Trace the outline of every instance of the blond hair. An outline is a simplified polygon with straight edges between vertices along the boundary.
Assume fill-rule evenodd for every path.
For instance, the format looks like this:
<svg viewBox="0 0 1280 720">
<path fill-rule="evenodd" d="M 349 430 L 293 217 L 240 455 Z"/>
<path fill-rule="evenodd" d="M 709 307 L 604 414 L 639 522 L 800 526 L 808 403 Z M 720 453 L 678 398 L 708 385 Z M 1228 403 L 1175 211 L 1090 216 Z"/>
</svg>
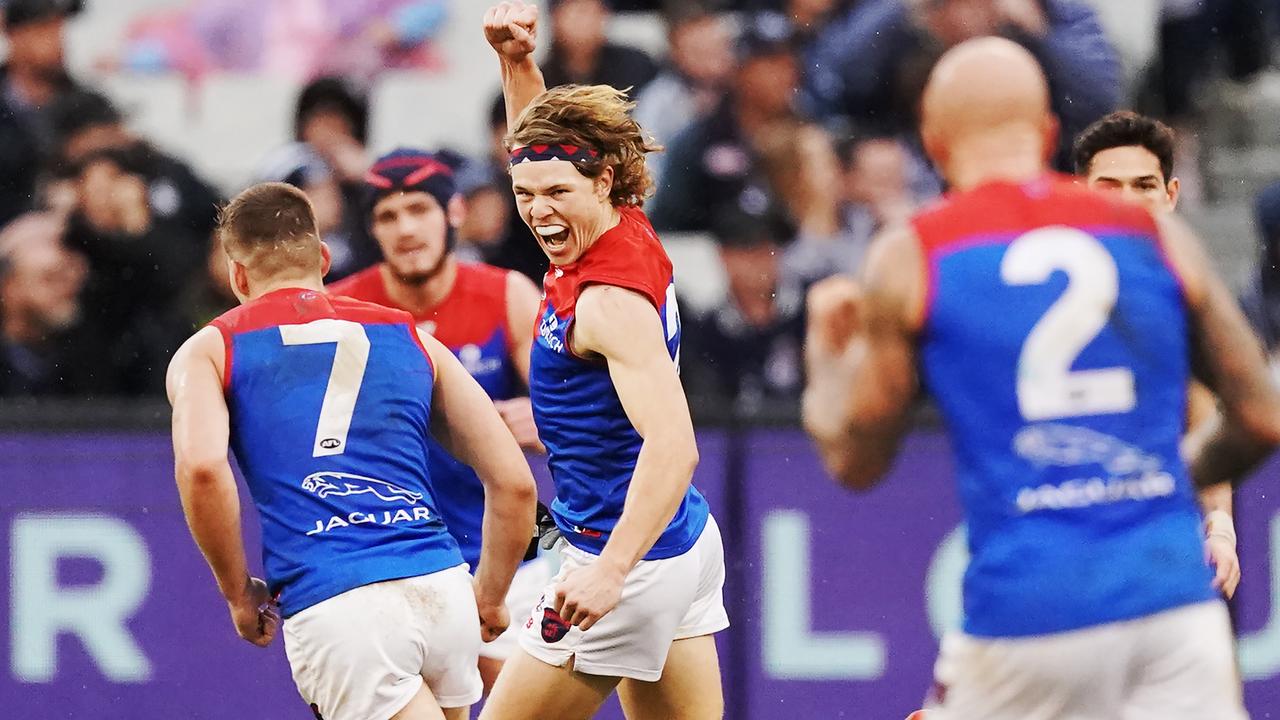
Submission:
<svg viewBox="0 0 1280 720">
<path fill-rule="evenodd" d="M 612 167 L 614 177 L 609 199 L 616 206 L 627 205 L 640 206 L 653 190 L 653 183 L 645 164 L 645 154 L 663 149 L 652 141 L 629 114 L 634 106 L 625 92 L 605 85 L 566 85 L 550 89 L 537 96 L 520 115 L 505 140 L 508 148 L 542 144 L 566 144 L 589 148 L 600 154 L 589 161 L 573 161 L 580 174 L 593 179 L 599 177 L 605 167 Z"/>
<path fill-rule="evenodd" d="M 220 210 L 215 231 L 226 253 L 233 259 L 242 263 L 257 277 L 269 277 L 291 269 L 317 270 L 322 263 L 320 248 L 320 235 L 311 202 L 304 192 L 294 186 L 277 182 L 269 182 L 255 185 L 243 191 Z"/>
</svg>

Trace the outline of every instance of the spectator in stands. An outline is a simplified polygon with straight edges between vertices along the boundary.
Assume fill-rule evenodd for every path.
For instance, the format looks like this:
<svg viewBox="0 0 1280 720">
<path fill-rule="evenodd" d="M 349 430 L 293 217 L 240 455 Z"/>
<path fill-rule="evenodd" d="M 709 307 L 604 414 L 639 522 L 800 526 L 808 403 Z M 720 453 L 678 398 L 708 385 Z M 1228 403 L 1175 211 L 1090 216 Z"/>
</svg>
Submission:
<svg viewBox="0 0 1280 720">
<path fill-rule="evenodd" d="M 1267 187 L 1258 195 L 1255 205 L 1255 217 L 1259 235 L 1259 249 L 1256 270 L 1241 298 L 1241 304 L 1247 317 L 1262 340 L 1269 354 L 1276 358 L 1272 364 L 1280 363 L 1280 324 L 1280 181 Z"/>
<path fill-rule="evenodd" d="M 713 218 L 727 207 L 739 207 L 747 212 L 761 214 L 780 203 L 761 156 L 769 148 L 787 148 L 804 126 L 793 109 L 799 69 L 792 45 L 793 36 L 789 21 L 777 14 L 760 14 L 749 23 L 738 42 L 739 62 L 731 84 L 731 92 L 713 113 L 692 126 L 667 146 L 662 179 L 650 210 L 650 218 L 658 230 L 707 231 Z"/>
<path fill-rule="evenodd" d="M 541 66 L 547 87 L 570 83 L 587 84 L 605 84 L 624 90 L 630 88 L 633 98 L 656 75 L 657 69 L 653 61 L 641 50 L 608 42 L 605 33 L 608 10 L 603 0 L 551 0 L 552 42 L 549 57 Z"/>
<path fill-rule="evenodd" d="M 146 179 L 149 210 L 164 223 L 173 223 L 184 228 L 184 235 L 201 240 L 190 249 L 203 248 L 203 238 L 212 233 L 216 218 L 216 209 L 221 200 L 220 194 L 204 181 L 184 162 L 158 149 L 129 129 L 117 108 L 103 95 L 89 90 L 75 90 L 62 95 L 48 110 L 55 174 L 60 177 L 74 177 L 76 168 L 88 157 L 106 150 L 125 151 L 138 165 L 139 176 Z"/>
<path fill-rule="evenodd" d="M 103 347 L 95 341 L 97 330 L 83 315 L 80 294 L 88 273 L 84 258 L 62 246 L 63 220 L 48 213 L 28 213 L 13 221 L 0 234 L 0 397 L 55 395 L 78 395 L 111 394 L 113 369 Z"/>
<path fill-rule="evenodd" d="M 784 257 L 784 271 L 803 286 L 836 273 L 855 274 L 859 271 L 872 238 L 886 227 L 905 222 L 922 205 L 940 192 L 938 181 L 925 164 L 914 156 L 902 141 L 892 137 L 867 136 L 843 141 L 836 157 L 840 167 L 827 169 L 824 158 L 825 147 L 812 140 L 804 144 L 814 146 L 800 156 L 796 165 L 818 167 L 801 186 L 810 200 L 807 214 L 800 223 L 796 238 L 787 248 Z"/>
<path fill-rule="evenodd" d="M 384 69 L 433 67 L 439 64 L 427 41 L 440 29 L 447 15 L 445 0 L 195 0 L 185 7 L 142 16 L 129 27 L 123 47 L 114 55 L 98 62 L 106 69 L 122 69 L 132 72 L 179 72 L 194 80 L 211 71 L 263 72 L 303 82 L 326 73 L 367 79 Z"/>
<path fill-rule="evenodd" d="M 1053 109 L 1061 121 L 1063 141 L 1057 163 L 1060 168 L 1069 169 L 1069 141 L 1086 126 L 1114 108 L 1120 99 L 1122 76 L 1119 61 L 1092 9 L 1081 0 L 864 0 L 825 29 L 807 59 L 803 95 L 805 109 L 826 121 L 845 119 L 870 132 L 889 134 L 916 127 L 916 106 L 929 70 L 944 50 L 969 38 L 1001 33 L 1033 52 L 1049 78 Z"/>
<path fill-rule="evenodd" d="M 331 168 L 311 146 L 305 143 L 294 142 L 281 147 L 269 154 L 260 167 L 254 182 L 283 182 L 303 190 L 311 200 L 322 239 L 328 245 L 331 255 L 331 265 L 326 280 L 331 283 L 380 261 L 380 254 L 371 243 L 362 244 L 365 234 L 362 230 L 363 216 L 349 211 L 336 176 Z"/>
<path fill-rule="evenodd" d="M 111 358 L 121 371 L 117 391 L 126 394 L 160 393 L 168 358 L 182 338 L 174 332 L 174 314 L 180 294 L 199 274 L 210 234 L 203 229 L 194 229 L 176 213 L 168 212 L 178 201 L 175 195 L 154 192 L 157 179 L 149 174 L 154 169 L 153 158 L 142 146 L 100 149 L 81 160 L 77 168 L 78 206 L 69 219 L 65 244 L 88 259 L 90 274 L 83 295 L 86 318 L 112 340 Z"/>
<path fill-rule="evenodd" d="M 636 106 L 633 115 L 643 128 L 662 144 L 669 144 L 692 123 L 709 115 L 720 102 L 734 68 L 734 61 L 731 35 L 725 19 L 694 4 L 677 6 L 668 18 L 669 55 L 661 71 L 641 92 L 635 95 Z M 657 183 L 665 155 L 654 154 L 647 157 L 648 167 Z"/>
<path fill-rule="evenodd" d="M 721 305 L 705 315 L 684 318 L 683 370 L 691 393 L 707 393 L 730 400 L 741 411 L 751 412 L 769 400 L 798 401 L 803 382 L 802 359 L 804 294 L 800 287 L 786 282 L 781 267 L 782 244 L 788 230 L 784 219 L 767 213 L 753 214 L 731 207 L 714 218 L 713 231 L 728 280 L 728 292 Z"/>
<path fill-rule="evenodd" d="M 178 314 L 175 318 L 174 331 L 184 338 L 202 328 L 215 318 L 240 304 L 231 290 L 226 256 L 220 241 L 215 235 L 210 237 L 204 272 L 188 285 L 181 295 Z"/>
<path fill-rule="evenodd" d="M 7 59 L 0 71 L 0 226 L 34 206 L 40 170 L 47 141 L 47 127 L 41 111 L 60 95 L 74 87 L 63 63 L 63 30 L 67 18 L 80 10 L 79 0 L 8 0 L 0 10 L 3 17 L 3 31 L 8 47 Z"/>
</svg>

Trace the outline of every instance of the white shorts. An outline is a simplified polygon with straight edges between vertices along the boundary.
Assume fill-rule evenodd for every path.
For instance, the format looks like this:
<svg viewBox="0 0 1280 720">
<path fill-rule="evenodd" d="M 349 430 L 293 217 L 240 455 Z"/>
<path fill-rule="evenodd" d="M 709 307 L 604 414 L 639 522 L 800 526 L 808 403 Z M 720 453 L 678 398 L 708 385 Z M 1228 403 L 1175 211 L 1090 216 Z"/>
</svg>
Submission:
<svg viewBox="0 0 1280 720">
<path fill-rule="evenodd" d="M 1224 603 L 1213 601 L 1170 610 L 1143 618 L 1034 638 L 988 639 L 956 633 L 945 637 L 935 669 L 935 688 L 927 720 L 1247 720 L 1234 660 L 1228 615 Z"/>
<path fill-rule="evenodd" d="M 517 569 L 506 597 L 506 602 L 511 624 L 501 636 L 491 642 L 481 645 L 480 657 L 504 661 L 510 658 L 516 651 L 521 628 L 552 577 L 552 562 L 548 556 L 542 555 L 535 560 L 522 565 Z"/>
<path fill-rule="evenodd" d="M 574 626 L 566 630 L 547 602 L 554 597 L 557 583 L 571 570 L 590 564 L 599 557 L 561 541 L 562 564 L 559 572 L 547 587 L 523 626 L 520 644 L 533 657 L 553 666 L 563 666 L 573 657 L 575 670 L 588 674 L 628 678 L 649 682 L 660 679 L 672 641 L 706 635 L 728 628 L 729 622 L 722 598 L 725 573 L 722 539 L 714 518 L 709 518 L 703 532 L 690 550 L 677 557 L 639 562 L 626 578 L 619 605 L 585 632 Z"/>
<path fill-rule="evenodd" d="M 442 708 L 468 707 L 480 699 L 483 685 L 476 665 L 481 639 L 472 581 L 465 564 L 435 573 L 361 586 L 316 604 L 288 618 L 284 624 L 285 647 L 295 682 L 304 700 L 326 720 L 385 720 L 405 707 L 425 683 Z"/>
</svg>

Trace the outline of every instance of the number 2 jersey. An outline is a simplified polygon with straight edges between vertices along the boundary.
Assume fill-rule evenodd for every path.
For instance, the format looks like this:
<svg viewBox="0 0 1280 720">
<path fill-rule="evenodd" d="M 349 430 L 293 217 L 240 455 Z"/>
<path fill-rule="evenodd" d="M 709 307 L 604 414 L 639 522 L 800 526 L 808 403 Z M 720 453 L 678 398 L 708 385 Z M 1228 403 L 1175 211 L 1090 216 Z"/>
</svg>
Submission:
<svg viewBox="0 0 1280 720">
<path fill-rule="evenodd" d="M 619 224 L 604 233 L 575 263 L 551 267 L 544 279 L 544 296 L 531 357 L 530 394 L 539 436 L 548 449 L 549 463 L 557 495 L 550 509 L 563 536 L 574 546 L 597 555 L 602 551 L 620 517 L 643 441 L 624 411 L 604 360 L 579 357 L 569 348 L 577 298 L 591 284 L 613 285 L 640 293 L 653 305 L 663 325 L 669 354 L 675 363 L 679 352 L 680 328 L 671 263 L 643 211 L 633 207 L 622 207 Z M 691 484 L 670 523 L 643 560 L 654 560 L 680 556 L 694 545 L 706 524 L 710 512 L 703 497 Z"/>
<path fill-rule="evenodd" d="M 920 369 L 923 382 L 939 406 L 952 436 L 971 555 L 964 585 L 966 633 L 994 637 L 1039 635 L 1135 618 L 1213 597 L 1194 490 L 1179 452 L 1189 377 L 1188 313 L 1180 280 L 1165 256 L 1155 223 L 1146 211 L 1094 193 L 1064 178 L 1048 176 L 1025 184 L 992 182 L 953 196 L 912 220 L 927 266 L 926 314 L 920 339 Z"/>
<path fill-rule="evenodd" d="M 419 327 L 431 334 L 452 352 L 492 399 L 505 400 L 516 396 L 522 382 L 512 361 L 512 330 L 508 327 L 507 286 L 509 271 L 484 264 L 458 263 L 454 285 L 443 301 L 430 311 L 414 317 Z M 483 484 L 474 470 L 453 456 L 433 438 L 428 438 L 431 483 L 442 515 L 473 573 L 481 555 L 484 496 Z M 390 307 L 396 305 L 387 293 L 381 263 L 328 287 L 330 292 Z"/>
<path fill-rule="evenodd" d="M 434 369 L 408 313 L 306 289 L 281 289 L 229 311 L 210 323 L 222 333 L 226 348 L 224 380 L 230 419 L 230 444 L 260 515 L 266 578 L 286 617 L 348 590 L 374 582 L 427 574 L 462 564 L 463 558 L 438 513 L 430 488 L 427 456 Z"/>
</svg>

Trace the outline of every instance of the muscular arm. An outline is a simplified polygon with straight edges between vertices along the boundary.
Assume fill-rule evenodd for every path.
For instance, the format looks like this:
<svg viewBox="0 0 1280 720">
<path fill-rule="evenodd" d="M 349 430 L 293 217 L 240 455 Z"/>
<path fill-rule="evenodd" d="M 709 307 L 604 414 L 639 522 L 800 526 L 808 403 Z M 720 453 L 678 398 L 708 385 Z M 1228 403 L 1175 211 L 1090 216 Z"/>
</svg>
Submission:
<svg viewBox="0 0 1280 720">
<path fill-rule="evenodd" d="M 1224 482 L 1238 482 L 1280 443 L 1280 394 L 1271 381 L 1261 346 L 1226 286 L 1213 269 L 1198 239 L 1181 221 L 1173 217 L 1160 217 L 1158 221 L 1167 253 L 1183 279 L 1190 315 L 1193 367 L 1196 375 L 1220 400 L 1220 414 L 1187 439 L 1192 478 L 1201 489 Z"/>
<path fill-rule="evenodd" d="M 915 333 L 923 302 L 923 290 L 920 251 L 914 236 L 907 230 L 890 231 L 874 242 L 860 285 L 840 276 L 817 284 L 810 293 L 806 353 L 808 378 L 802 405 L 804 426 L 816 443 L 826 467 L 839 482 L 853 489 L 864 490 L 873 487 L 890 467 L 908 426 L 909 414 L 917 392 Z"/>
<path fill-rule="evenodd" d="M 528 386 L 531 348 L 541 299 L 539 291 L 529 279 L 520 273 L 512 271 L 507 274 L 506 301 L 507 325 L 512 335 L 510 345 L 511 356 L 522 380 Z"/>
<path fill-rule="evenodd" d="M 230 601 L 243 593 L 249 578 L 241 530 L 238 490 L 228 458 L 229 418 L 222 385 L 223 341 L 217 328 L 205 328 L 188 340 L 175 355 L 168 369 L 167 390 L 172 409 L 172 435 L 175 460 L 175 474 L 184 512 L 192 535 L 211 568 L 223 596 Z"/>
<path fill-rule="evenodd" d="M 502 603 L 516 569 L 521 562 L 533 533 L 536 489 L 532 475 L 523 455 L 484 391 L 449 351 L 429 334 L 418 333 L 436 368 L 432 407 L 432 431 L 437 440 L 452 454 L 474 469 L 483 484 L 485 496 L 481 557 L 476 571 L 477 601 L 482 605 L 498 606 Z"/>
<path fill-rule="evenodd" d="M 514 127 L 517 118 L 533 99 L 546 90 L 543 76 L 532 56 L 536 43 L 538 11 L 536 7 L 517 0 L 513 2 L 505 2 L 488 10 L 484 18 L 484 30 L 486 37 L 499 56 L 508 128 Z"/>
<path fill-rule="evenodd" d="M 583 291 L 577 303 L 572 339 L 576 353 L 601 355 L 608 364 L 610 376 L 628 418 L 643 440 L 620 519 L 599 559 L 626 574 L 648 552 L 669 524 L 689 488 L 699 456 L 688 406 L 676 367 L 668 353 L 661 321 L 652 303 L 638 293 L 615 286 L 595 285 Z"/>
</svg>

